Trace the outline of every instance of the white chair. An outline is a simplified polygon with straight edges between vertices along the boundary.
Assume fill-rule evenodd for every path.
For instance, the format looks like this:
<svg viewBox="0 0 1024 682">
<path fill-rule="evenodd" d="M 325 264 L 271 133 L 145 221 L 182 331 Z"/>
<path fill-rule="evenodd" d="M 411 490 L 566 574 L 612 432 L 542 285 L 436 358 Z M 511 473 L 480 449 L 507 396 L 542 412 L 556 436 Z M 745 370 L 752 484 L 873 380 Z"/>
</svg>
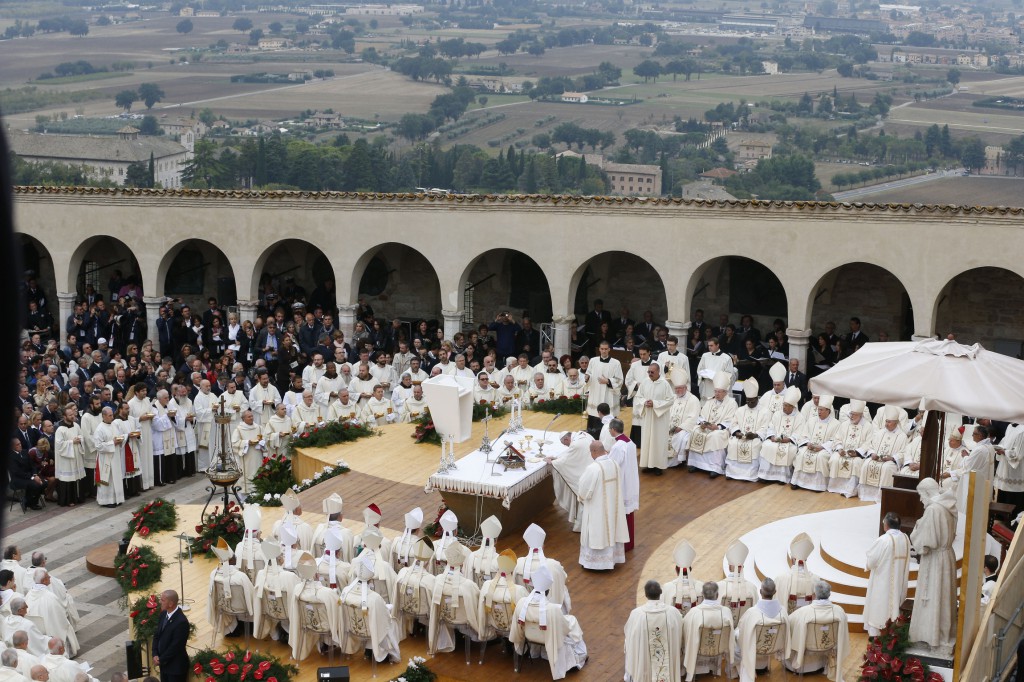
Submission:
<svg viewBox="0 0 1024 682">
<path fill-rule="evenodd" d="M 264 589 L 262 599 L 262 617 L 274 621 L 274 628 L 277 624 L 288 623 L 289 619 L 287 609 L 287 604 L 284 598 L 284 593 L 279 597 L 275 596 L 272 591 L 268 589 Z"/>
<path fill-rule="evenodd" d="M 771 662 L 773 658 L 785 655 L 785 638 L 782 636 L 786 626 L 778 621 L 771 623 L 762 623 L 755 626 L 756 654 L 757 658 L 767 657 L 768 663 L 768 674 L 771 675 Z M 789 678 L 785 666 L 781 666 L 786 679 Z"/>
<path fill-rule="evenodd" d="M 298 604 L 298 610 L 301 615 L 300 629 L 305 633 L 311 634 L 319 645 L 323 637 L 327 636 L 329 643 L 329 656 L 330 664 L 333 665 L 333 656 L 334 644 L 332 631 L 326 605 L 319 601 L 313 602 L 306 601 L 296 596 Z"/>
<path fill-rule="evenodd" d="M 815 654 L 825 657 L 826 663 L 826 671 L 833 669 L 842 662 L 837 662 L 838 630 L 840 623 L 834 620 L 828 623 L 811 622 L 806 624 L 806 637 L 803 655 L 794 663 L 794 667 L 802 670 L 804 663 L 804 658 L 809 654 Z M 800 678 L 804 676 L 804 672 L 799 672 Z"/>
<path fill-rule="evenodd" d="M 523 625 L 523 630 L 526 643 L 526 647 L 525 654 L 528 659 L 533 657 L 531 651 L 534 646 L 540 647 L 543 650 L 546 646 L 546 637 L 538 622 L 528 616 Z M 519 652 L 514 649 L 514 671 L 519 674 L 521 667 L 521 658 Z"/>
<path fill-rule="evenodd" d="M 732 644 L 731 628 L 716 627 L 701 625 L 699 629 L 699 641 L 696 666 L 707 665 L 713 668 L 713 676 L 717 677 L 721 675 L 724 667 L 728 676 L 728 665 L 723 665 L 728 660 L 729 648 Z"/>
<path fill-rule="evenodd" d="M 233 617 L 242 623 L 246 639 L 246 646 L 248 650 L 251 625 L 253 614 L 246 603 L 244 590 L 242 586 L 237 584 L 232 584 L 229 591 L 225 592 L 223 584 L 220 580 L 214 580 L 214 600 L 217 616 L 212 633 L 211 646 L 215 645 L 217 636 L 223 629 L 223 621 L 228 617 Z"/>
<path fill-rule="evenodd" d="M 515 604 L 508 601 L 492 602 L 491 610 L 485 613 L 486 623 L 483 625 L 485 630 L 492 629 L 501 637 L 506 640 L 508 639 L 514 614 Z M 484 664 L 484 658 L 488 642 L 485 637 L 482 637 L 479 665 Z"/>
<path fill-rule="evenodd" d="M 356 604 L 350 604 L 343 601 L 341 605 L 343 613 L 343 620 L 346 624 L 346 631 L 347 639 L 359 641 L 359 651 L 364 652 L 372 646 L 372 639 L 361 606 Z M 375 655 L 370 655 L 372 677 L 376 677 L 377 662 Z"/>
</svg>

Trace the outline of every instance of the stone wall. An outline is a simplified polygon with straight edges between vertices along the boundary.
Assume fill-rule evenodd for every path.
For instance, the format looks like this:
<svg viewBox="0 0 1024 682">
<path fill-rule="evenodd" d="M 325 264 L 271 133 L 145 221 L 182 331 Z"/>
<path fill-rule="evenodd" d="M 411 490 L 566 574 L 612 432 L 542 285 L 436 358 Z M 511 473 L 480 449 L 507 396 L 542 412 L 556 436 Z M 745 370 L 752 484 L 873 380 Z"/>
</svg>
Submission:
<svg viewBox="0 0 1024 682">
<path fill-rule="evenodd" d="M 937 306 L 936 321 L 936 331 L 941 337 L 953 332 L 959 342 L 967 344 L 980 343 L 988 348 L 1019 355 L 1024 337 L 1024 281 L 1020 276 L 1000 268 L 984 267 L 971 270 L 956 277 L 944 291 Z"/>
<path fill-rule="evenodd" d="M 855 263 L 842 266 L 824 276 L 813 295 L 817 296 L 811 317 L 812 329 L 815 334 L 822 332 L 827 321 L 834 321 L 836 328 L 836 333 L 842 335 L 849 332 L 849 318 L 855 316 L 860 318 L 863 332 L 872 340 L 877 340 L 881 331 L 887 332 L 891 341 L 910 340 L 906 322 L 908 304 L 903 284 L 891 273 L 880 267 L 866 263 Z"/>
<path fill-rule="evenodd" d="M 396 317 L 418 319 L 441 319 L 440 288 L 436 272 L 431 264 L 423 255 L 408 247 L 398 244 L 387 244 L 375 254 L 382 262 L 388 272 L 387 283 L 384 291 L 376 295 L 368 295 L 364 292 L 360 292 L 374 310 L 376 317 L 391 319 Z"/>
<path fill-rule="evenodd" d="M 581 281 L 581 287 L 587 283 L 585 295 L 577 295 L 575 311 L 581 323 L 587 311 L 591 310 L 594 299 L 603 299 L 605 310 L 610 312 L 613 318 L 617 317 L 622 307 L 627 307 L 631 318 L 638 321 L 642 320 L 644 311 L 650 310 L 656 323 L 664 323 L 668 316 L 664 279 L 648 263 L 633 254 L 621 252 L 612 252 L 596 256 L 589 263 Z M 674 273 L 664 273 L 666 277 L 673 277 Z"/>
</svg>

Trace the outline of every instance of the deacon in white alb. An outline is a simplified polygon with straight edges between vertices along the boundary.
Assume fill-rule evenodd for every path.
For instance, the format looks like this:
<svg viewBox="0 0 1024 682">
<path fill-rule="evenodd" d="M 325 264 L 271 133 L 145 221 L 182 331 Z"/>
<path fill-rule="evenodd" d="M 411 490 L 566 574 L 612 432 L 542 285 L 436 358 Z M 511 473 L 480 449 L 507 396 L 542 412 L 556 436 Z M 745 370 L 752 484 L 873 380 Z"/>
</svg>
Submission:
<svg viewBox="0 0 1024 682">
<path fill-rule="evenodd" d="M 263 437 L 266 443 L 266 451 L 269 455 L 278 456 L 285 456 L 288 452 L 288 447 L 295 429 L 292 419 L 288 416 L 286 407 L 283 402 L 275 407 L 274 413 L 263 426 Z"/>
<path fill-rule="evenodd" d="M 211 454 L 216 448 L 216 442 L 219 435 L 219 430 L 214 423 L 214 416 L 218 407 L 216 396 L 211 393 L 210 381 L 204 379 L 200 383 L 200 389 L 193 402 L 193 407 L 196 417 L 195 423 L 197 444 L 197 466 L 200 471 L 204 471 L 209 468 L 211 460 Z M 145 468 L 143 468 L 143 475 L 145 483 Z M 143 440 L 145 437 L 145 431 L 143 431 Z"/>
<path fill-rule="evenodd" d="M 870 572 L 865 600 L 864 615 L 865 628 L 870 636 L 877 636 L 889 620 L 896 620 L 899 615 L 899 610 L 906 598 L 909 578 L 910 540 L 900 529 L 901 521 L 899 516 L 893 512 L 888 512 L 884 519 L 885 533 L 875 540 L 868 550 L 866 566 Z"/>
<path fill-rule="evenodd" d="M 282 402 L 282 398 L 276 386 L 270 383 L 270 378 L 266 368 L 261 368 L 255 371 L 259 382 L 251 388 L 248 398 L 249 407 L 253 412 L 256 423 L 262 426 L 270 417 L 276 405 Z"/>
</svg>

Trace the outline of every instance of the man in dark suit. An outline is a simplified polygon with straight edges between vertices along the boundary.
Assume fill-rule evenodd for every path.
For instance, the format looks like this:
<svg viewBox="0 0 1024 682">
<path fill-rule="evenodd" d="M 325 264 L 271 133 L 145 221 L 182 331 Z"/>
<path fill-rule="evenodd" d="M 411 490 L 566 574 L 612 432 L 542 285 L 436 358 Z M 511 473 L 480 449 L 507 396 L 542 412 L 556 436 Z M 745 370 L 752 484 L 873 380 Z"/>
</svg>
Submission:
<svg viewBox="0 0 1024 682">
<path fill-rule="evenodd" d="M 22 448 L 21 440 L 13 438 L 11 442 L 11 454 L 8 461 L 8 471 L 12 488 L 24 490 L 23 507 L 39 510 L 40 506 L 38 501 L 46 486 L 36 472 L 36 468 L 27 450 Z"/>
<path fill-rule="evenodd" d="M 610 330 L 615 338 L 623 337 L 627 327 L 635 325 L 635 320 L 629 317 L 629 309 L 623 306 L 620 311 L 619 317 L 615 319 L 611 325 Z"/>
<path fill-rule="evenodd" d="M 189 660 L 186 648 L 190 629 L 189 621 L 179 607 L 179 594 L 173 590 L 167 590 L 160 594 L 160 603 L 164 613 L 161 615 L 153 641 L 153 661 L 160 669 L 160 682 L 185 682 L 189 674 Z"/>
<path fill-rule="evenodd" d="M 594 304 L 594 309 L 586 314 L 585 327 L 588 334 L 592 336 L 597 335 L 600 331 L 602 323 L 608 322 L 611 329 L 611 314 L 603 308 L 603 299 L 595 299 Z"/>
<path fill-rule="evenodd" d="M 159 350 L 162 356 L 172 356 L 175 348 L 174 339 L 174 320 L 167 305 L 162 305 L 159 309 L 159 316 L 156 322 L 156 326 Z"/>
<path fill-rule="evenodd" d="M 855 351 L 869 341 L 868 335 L 861 331 L 861 320 L 857 317 L 851 317 L 849 322 L 850 328 L 850 332 L 847 338 L 849 347 L 851 351 Z"/>
<path fill-rule="evenodd" d="M 807 400 L 808 396 L 808 379 L 807 375 L 799 370 L 799 359 L 795 358 L 791 358 L 789 362 L 789 370 L 786 376 L 785 383 L 786 387 L 795 386 L 800 390 L 802 396 L 801 403 Z"/>
</svg>

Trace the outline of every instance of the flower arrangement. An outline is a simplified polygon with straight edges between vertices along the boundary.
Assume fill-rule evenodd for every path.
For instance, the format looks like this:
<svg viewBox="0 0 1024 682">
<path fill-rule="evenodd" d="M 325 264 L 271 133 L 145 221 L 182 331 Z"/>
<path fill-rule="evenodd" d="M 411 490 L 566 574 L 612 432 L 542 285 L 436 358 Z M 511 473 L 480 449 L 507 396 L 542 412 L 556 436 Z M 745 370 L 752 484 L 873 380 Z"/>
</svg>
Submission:
<svg viewBox="0 0 1024 682">
<path fill-rule="evenodd" d="M 441 445 L 441 436 L 437 432 L 431 417 L 425 414 L 412 421 L 415 427 L 412 437 L 417 444 L 424 443 Z"/>
<path fill-rule="evenodd" d="M 127 602 L 127 595 L 131 592 L 149 588 L 160 580 L 165 563 L 151 546 L 132 546 L 124 555 L 118 555 L 115 561 L 115 578 L 123 591 L 125 602 Z"/>
<path fill-rule="evenodd" d="M 195 526 L 196 537 L 191 541 L 191 552 L 195 555 L 215 556 L 212 549 L 217 543 L 218 538 L 223 537 L 232 548 L 241 540 L 244 534 L 244 523 L 240 513 L 242 509 L 232 500 L 222 513 L 217 506 L 200 524 Z"/>
<path fill-rule="evenodd" d="M 205 682 L 243 682 L 248 679 L 265 682 L 289 682 L 299 671 L 296 666 L 283 662 L 275 656 L 266 652 L 244 650 L 239 647 L 234 647 L 224 652 L 218 652 L 211 649 L 205 649 L 192 656 L 192 672 L 196 678 Z"/>
<path fill-rule="evenodd" d="M 500 416 L 506 411 L 503 405 L 495 405 L 487 401 L 483 400 L 473 404 L 472 417 L 473 422 L 481 421 L 488 416 Z"/>
<path fill-rule="evenodd" d="M 582 396 L 577 393 L 570 397 L 562 396 L 549 400 L 540 399 L 532 403 L 529 407 L 532 411 L 549 413 L 574 414 L 582 413 L 587 403 Z"/>
<path fill-rule="evenodd" d="M 943 678 L 939 673 L 930 671 L 927 665 L 918 658 L 905 654 L 909 641 L 909 619 L 901 615 L 897 620 L 888 622 L 886 626 L 868 647 L 864 656 L 864 663 L 861 670 L 860 682 L 883 680 L 898 682 L 940 682 Z"/>
<path fill-rule="evenodd" d="M 300 482 L 295 482 L 290 462 L 282 455 L 279 460 L 275 462 L 272 457 L 264 459 L 265 464 L 260 467 L 254 480 L 255 486 L 255 492 L 251 497 L 263 507 L 274 507 L 281 506 L 281 495 L 290 488 L 297 492 L 301 492 L 326 481 L 350 471 L 348 464 L 343 460 L 338 460 L 336 465 L 324 465 L 320 471 L 315 472 L 311 478 L 304 479 Z M 265 478 L 260 478 L 265 467 L 276 472 Z"/>
<path fill-rule="evenodd" d="M 443 529 L 440 524 L 440 517 L 449 509 L 443 501 L 438 508 L 436 516 L 433 522 L 426 524 L 423 529 L 424 535 L 435 539 L 440 538 L 443 534 Z M 465 536 L 467 535 L 462 527 L 458 526 L 455 532 L 456 536 Z"/>
<path fill-rule="evenodd" d="M 375 435 L 379 437 L 383 434 L 382 430 L 375 428 L 374 422 L 363 422 L 355 419 L 344 421 L 333 421 L 324 423 L 294 436 L 290 439 L 288 447 L 288 457 L 292 456 L 296 448 L 319 448 L 328 447 L 339 443 L 348 442 Z"/>
<path fill-rule="evenodd" d="M 402 675 L 391 680 L 391 682 L 433 682 L 437 679 L 437 675 L 426 666 L 426 660 L 418 656 L 410 659 L 407 668 Z"/>
<path fill-rule="evenodd" d="M 123 537 L 130 541 L 132 535 L 137 534 L 142 538 L 146 538 L 152 533 L 176 529 L 178 518 L 174 503 L 159 497 L 140 507 L 133 513 L 131 518 L 128 522 L 128 528 Z"/>
<path fill-rule="evenodd" d="M 142 643 L 151 641 L 156 632 L 162 611 L 157 593 L 139 597 L 131 606 L 129 614 L 132 624 L 133 637 L 134 641 Z M 190 623 L 190 638 L 196 633 L 196 624 Z"/>
</svg>

